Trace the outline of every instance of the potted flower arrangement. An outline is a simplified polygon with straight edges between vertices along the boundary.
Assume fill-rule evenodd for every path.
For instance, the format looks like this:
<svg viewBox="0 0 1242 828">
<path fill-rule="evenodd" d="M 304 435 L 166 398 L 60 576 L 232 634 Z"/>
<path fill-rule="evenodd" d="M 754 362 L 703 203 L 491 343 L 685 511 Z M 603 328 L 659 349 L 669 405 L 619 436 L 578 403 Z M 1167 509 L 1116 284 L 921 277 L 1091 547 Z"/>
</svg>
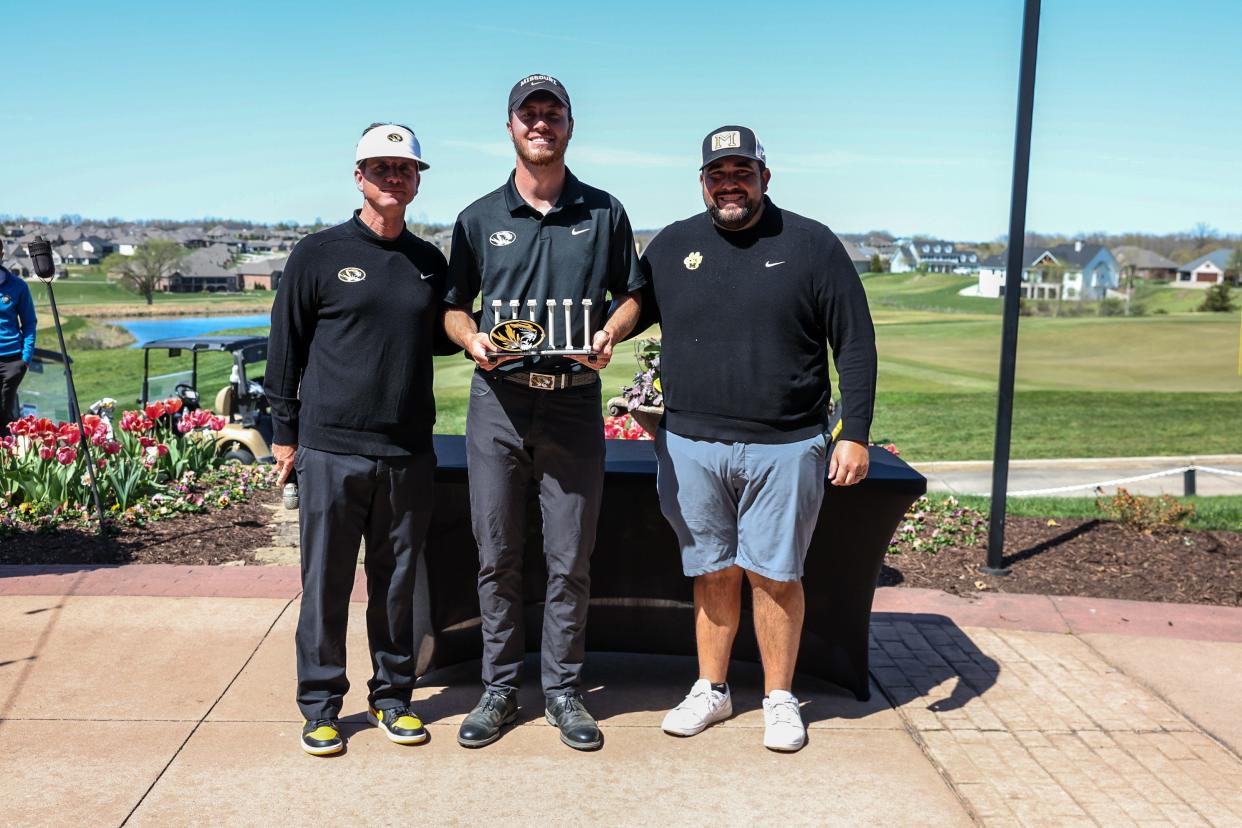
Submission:
<svg viewBox="0 0 1242 828">
<path fill-rule="evenodd" d="M 627 415 L 645 431 L 649 438 L 654 436 L 664 412 L 664 400 L 660 374 L 661 340 L 657 338 L 640 339 L 635 342 L 635 353 L 640 369 L 635 375 L 633 384 L 621 388 L 621 396 L 611 398 L 608 402 L 609 414 L 623 418 Z"/>
</svg>

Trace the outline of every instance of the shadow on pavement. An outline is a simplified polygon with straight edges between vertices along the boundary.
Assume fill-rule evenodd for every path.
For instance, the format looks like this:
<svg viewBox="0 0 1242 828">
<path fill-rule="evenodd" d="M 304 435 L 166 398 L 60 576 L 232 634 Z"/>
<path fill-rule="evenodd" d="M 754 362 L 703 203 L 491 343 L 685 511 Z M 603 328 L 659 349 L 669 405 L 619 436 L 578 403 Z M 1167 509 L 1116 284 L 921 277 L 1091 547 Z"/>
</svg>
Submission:
<svg viewBox="0 0 1242 828">
<path fill-rule="evenodd" d="M 946 616 L 934 614 L 899 613 L 874 613 L 871 624 L 870 673 L 896 708 L 918 704 L 927 699 L 926 709 L 938 713 L 962 708 L 973 699 L 980 697 L 995 685 L 1001 669 L 996 661 L 982 652 L 962 629 Z"/>
</svg>

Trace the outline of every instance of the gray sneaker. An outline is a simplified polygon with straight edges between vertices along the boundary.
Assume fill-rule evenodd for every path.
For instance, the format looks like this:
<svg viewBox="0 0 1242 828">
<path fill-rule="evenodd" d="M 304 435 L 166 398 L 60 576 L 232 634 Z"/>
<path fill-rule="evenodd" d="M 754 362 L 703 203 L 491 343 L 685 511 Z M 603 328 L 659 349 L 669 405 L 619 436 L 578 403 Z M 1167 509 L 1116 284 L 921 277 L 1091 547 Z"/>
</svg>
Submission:
<svg viewBox="0 0 1242 828">
<path fill-rule="evenodd" d="M 516 721 L 518 708 L 514 691 L 502 691 L 489 689 L 484 692 L 478 703 L 460 726 L 457 741 L 462 747 L 477 748 L 490 744 L 499 738 L 502 726 Z"/>
</svg>

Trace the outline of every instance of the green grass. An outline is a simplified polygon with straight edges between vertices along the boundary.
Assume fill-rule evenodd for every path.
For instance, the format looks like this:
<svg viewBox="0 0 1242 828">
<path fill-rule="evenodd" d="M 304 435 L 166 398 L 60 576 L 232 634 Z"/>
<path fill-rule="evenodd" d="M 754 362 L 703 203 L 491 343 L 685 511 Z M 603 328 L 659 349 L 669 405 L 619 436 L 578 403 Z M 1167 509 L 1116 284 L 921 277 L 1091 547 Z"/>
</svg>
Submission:
<svg viewBox="0 0 1242 828">
<path fill-rule="evenodd" d="M 1196 289 L 1176 288 L 1160 283 L 1140 282 L 1136 279 L 1134 303 L 1143 305 L 1147 314 L 1151 314 L 1160 311 L 1172 314 L 1192 312 L 1196 311 L 1203 300 L 1205 291 Z"/>
<path fill-rule="evenodd" d="M 959 291 L 977 282 L 977 277 L 949 274 L 912 272 L 899 274 L 866 274 L 862 280 L 871 308 L 896 308 L 908 310 L 927 310 L 958 313 L 1001 314 L 1001 299 L 959 296 Z"/>
<path fill-rule="evenodd" d="M 1008 498 L 1006 502 L 1006 515 L 1015 516 L 1078 519 L 1103 517 L 1094 498 L 1072 497 L 1030 497 L 1026 498 Z M 1204 530 L 1242 531 L 1242 495 L 1224 496 L 1199 496 L 1174 498 L 1182 503 L 1194 505 L 1195 514 L 1187 523 L 1188 527 Z M 955 496 L 962 505 L 981 511 L 986 515 L 990 509 L 991 499 L 984 496 Z"/>
<path fill-rule="evenodd" d="M 1119 318 L 1022 318 L 1019 329 L 1016 387 L 1025 390 L 1242 392 L 1242 378 L 1238 374 L 1239 319 L 1237 313 Z M 997 385 L 1001 324 L 999 319 L 959 319 L 944 313 L 937 322 L 892 320 L 877 326 L 877 348 L 880 356 L 879 386 L 882 391 L 969 391 L 994 392 Z"/>
<path fill-rule="evenodd" d="M 1015 396 L 1011 456 L 1015 458 L 1102 457 L 1189 454 L 1242 453 L 1242 430 L 1236 426 L 1242 416 L 1242 393 L 1139 393 L 1072 391 L 1018 391 Z M 945 393 L 881 392 L 878 396 L 871 435 L 873 440 L 895 442 L 907 461 L 960 460 L 987 460 L 992 456 L 995 430 L 996 393 Z"/>
<path fill-rule="evenodd" d="M 58 308 L 79 309 L 83 306 L 108 305 L 128 305 L 145 304 L 145 299 L 141 294 L 127 290 L 118 283 L 106 280 L 97 274 L 80 278 L 72 277 L 54 282 L 54 291 Z M 271 291 L 245 291 L 233 293 L 173 293 L 157 292 L 153 297 L 154 305 L 179 306 L 189 304 L 203 307 L 203 313 L 210 313 L 212 304 L 251 304 L 264 307 L 270 306 L 273 295 Z M 35 304 L 40 307 L 50 307 L 45 284 L 36 279 L 30 279 L 29 283 Z"/>
</svg>

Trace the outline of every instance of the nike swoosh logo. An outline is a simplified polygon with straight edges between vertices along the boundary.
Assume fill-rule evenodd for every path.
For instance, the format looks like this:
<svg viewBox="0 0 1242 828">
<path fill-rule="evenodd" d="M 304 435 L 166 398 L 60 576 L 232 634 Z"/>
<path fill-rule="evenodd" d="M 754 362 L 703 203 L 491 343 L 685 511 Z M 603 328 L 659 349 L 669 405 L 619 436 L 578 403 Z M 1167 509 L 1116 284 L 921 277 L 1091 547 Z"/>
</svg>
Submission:
<svg viewBox="0 0 1242 828">
<path fill-rule="evenodd" d="M 765 267 L 768 268 L 774 267 L 785 263 L 784 261 L 772 262 L 765 260 Z"/>
<path fill-rule="evenodd" d="M 589 232 L 590 228 L 588 226 L 587 228 L 577 229 L 572 229 L 570 234 L 575 236 L 584 233 Z"/>
<path fill-rule="evenodd" d="M 426 280 L 432 277 L 433 274 L 420 274 L 422 280 Z"/>
</svg>

